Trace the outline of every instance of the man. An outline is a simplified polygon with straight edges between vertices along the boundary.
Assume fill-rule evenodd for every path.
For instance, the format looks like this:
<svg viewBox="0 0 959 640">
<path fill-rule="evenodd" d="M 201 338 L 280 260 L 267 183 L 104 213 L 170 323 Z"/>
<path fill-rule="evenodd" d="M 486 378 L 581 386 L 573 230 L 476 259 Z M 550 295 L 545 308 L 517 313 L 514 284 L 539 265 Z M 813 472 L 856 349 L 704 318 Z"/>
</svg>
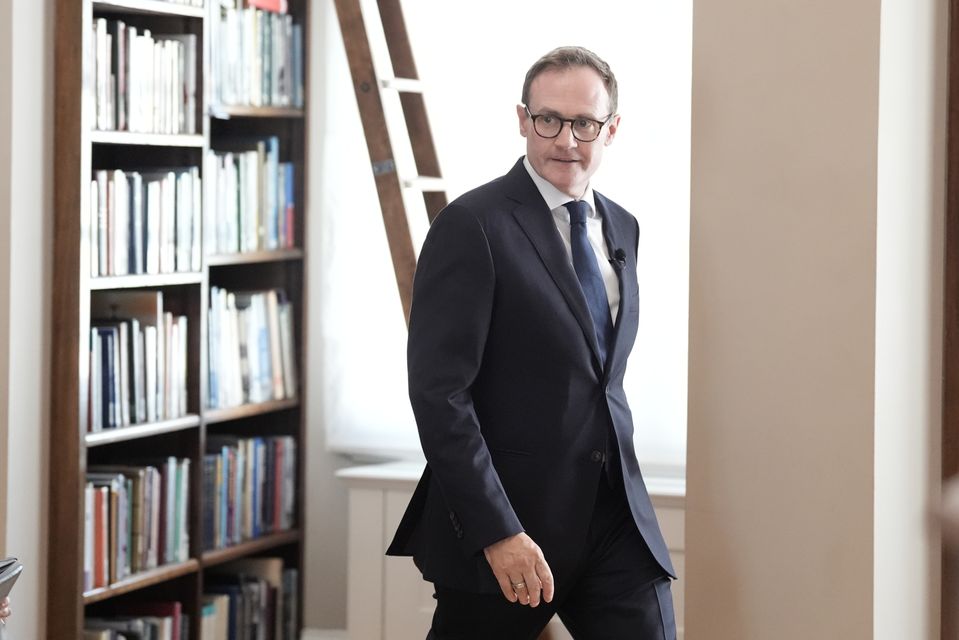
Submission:
<svg viewBox="0 0 959 640">
<path fill-rule="evenodd" d="M 437 602 L 430 639 L 474 638 L 486 640 L 535 639 L 556 612 L 576 639 L 672 640 L 676 635 L 669 584 L 674 572 L 636 460 L 631 416 L 622 385 L 627 358 L 636 337 L 639 304 L 636 265 L 639 231 L 635 218 L 590 187 L 590 181 L 618 130 L 617 83 L 607 64 L 587 49 L 565 46 L 542 57 L 527 73 L 517 117 L 528 151 L 507 175 L 457 198 L 435 220 L 422 249 L 414 283 L 408 350 L 409 393 L 428 465 L 387 553 L 413 556 L 425 579 L 434 582 Z"/>
</svg>

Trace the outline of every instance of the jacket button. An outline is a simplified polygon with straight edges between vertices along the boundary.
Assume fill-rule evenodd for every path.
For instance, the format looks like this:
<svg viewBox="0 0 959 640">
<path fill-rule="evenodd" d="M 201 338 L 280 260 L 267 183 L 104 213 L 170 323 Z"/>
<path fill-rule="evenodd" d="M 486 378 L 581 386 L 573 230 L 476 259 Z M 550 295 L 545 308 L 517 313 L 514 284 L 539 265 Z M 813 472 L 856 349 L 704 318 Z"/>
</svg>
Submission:
<svg viewBox="0 0 959 640">
<path fill-rule="evenodd" d="M 595 450 L 591 452 L 590 458 L 592 462 L 597 463 L 602 461 L 604 457 L 603 453 L 599 450 Z"/>
</svg>

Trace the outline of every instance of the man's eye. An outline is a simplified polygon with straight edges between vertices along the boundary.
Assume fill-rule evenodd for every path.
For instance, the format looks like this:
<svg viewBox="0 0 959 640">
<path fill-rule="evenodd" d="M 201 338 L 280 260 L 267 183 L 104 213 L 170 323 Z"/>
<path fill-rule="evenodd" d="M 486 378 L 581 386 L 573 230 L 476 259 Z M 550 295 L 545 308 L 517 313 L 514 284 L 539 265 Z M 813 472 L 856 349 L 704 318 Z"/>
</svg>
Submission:
<svg viewBox="0 0 959 640">
<path fill-rule="evenodd" d="M 542 115 L 540 116 L 539 116 L 542 123 L 547 125 L 552 124 L 556 121 L 555 120 L 554 116 L 550 115 Z"/>
<path fill-rule="evenodd" d="M 574 126 L 580 129 L 588 129 L 592 127 L 593 123 L 590 119 L 580 118 L 575 121 Z"/>
</svg>

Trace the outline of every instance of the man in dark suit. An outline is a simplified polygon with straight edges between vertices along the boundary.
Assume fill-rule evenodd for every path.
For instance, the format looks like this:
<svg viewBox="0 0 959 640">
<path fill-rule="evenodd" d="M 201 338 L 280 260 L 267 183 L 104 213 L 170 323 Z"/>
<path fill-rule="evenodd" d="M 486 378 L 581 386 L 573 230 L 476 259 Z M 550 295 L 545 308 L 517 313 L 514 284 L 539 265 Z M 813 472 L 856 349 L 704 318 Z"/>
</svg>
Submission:
<svg viewBox="0 0 959 640">
<path fill-rule="evenodd" d="M 437 605 L 429 638 L 535 639 L 556 612 L 576 639 L 672 640 L 676 636 L 669 580 L 675 575 L 634 452 L 632 419 L 622 384 L 627 359 L 636 336 L 639 306 L 636 266 L 639 226 L 629 213 L 588 186 L 619 126 L 616 81 L 606 62 L 580 47 L 563 47 L 544 56 L 528 71 L 517 115 L 528 151 L 509 173 L 456 199 L 435 219 L 423 247 L 415 277 L 408 348 L 409 388 L 427 467 L 387 553 L 412 556 L 425 578 L 435 584 Z"/>
</svg>

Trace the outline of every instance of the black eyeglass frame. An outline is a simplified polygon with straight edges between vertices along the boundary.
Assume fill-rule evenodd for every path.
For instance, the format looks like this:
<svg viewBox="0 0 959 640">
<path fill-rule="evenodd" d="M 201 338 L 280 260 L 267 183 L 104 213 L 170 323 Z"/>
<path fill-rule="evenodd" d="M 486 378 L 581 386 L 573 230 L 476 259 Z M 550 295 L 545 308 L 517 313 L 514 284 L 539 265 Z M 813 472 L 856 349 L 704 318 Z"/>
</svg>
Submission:
<svg viewBox="0 0 959 640">
<path fill-rule="evenodd" d="M 598 139 L 604 126 L 615 116 L 615 113 L 611 113 L 603 120 L 598 120 L 590 118 L 580 117 L 570 119 L 560 117 L 554 114 L 532 114 L 529 109 L 528 105 L 523 105 L 527 116 L 532 120 L 534 132 L 539 136 L 545 139 L 555 139 L 562 133 L 564 126 L 568 123 L 573 136 L 578 142 L 589 143 Z M 595 138 L 587 140 L 580 138 L 576 133 L 573 123 L 582 120 L 586 120 L 599 125 Z M 561 123 L 559 129 L 554 135 L 550 136 L 540 133 L 537 127 L 537 119 L 548 116 L 554 118 Z"/>
</svg>

